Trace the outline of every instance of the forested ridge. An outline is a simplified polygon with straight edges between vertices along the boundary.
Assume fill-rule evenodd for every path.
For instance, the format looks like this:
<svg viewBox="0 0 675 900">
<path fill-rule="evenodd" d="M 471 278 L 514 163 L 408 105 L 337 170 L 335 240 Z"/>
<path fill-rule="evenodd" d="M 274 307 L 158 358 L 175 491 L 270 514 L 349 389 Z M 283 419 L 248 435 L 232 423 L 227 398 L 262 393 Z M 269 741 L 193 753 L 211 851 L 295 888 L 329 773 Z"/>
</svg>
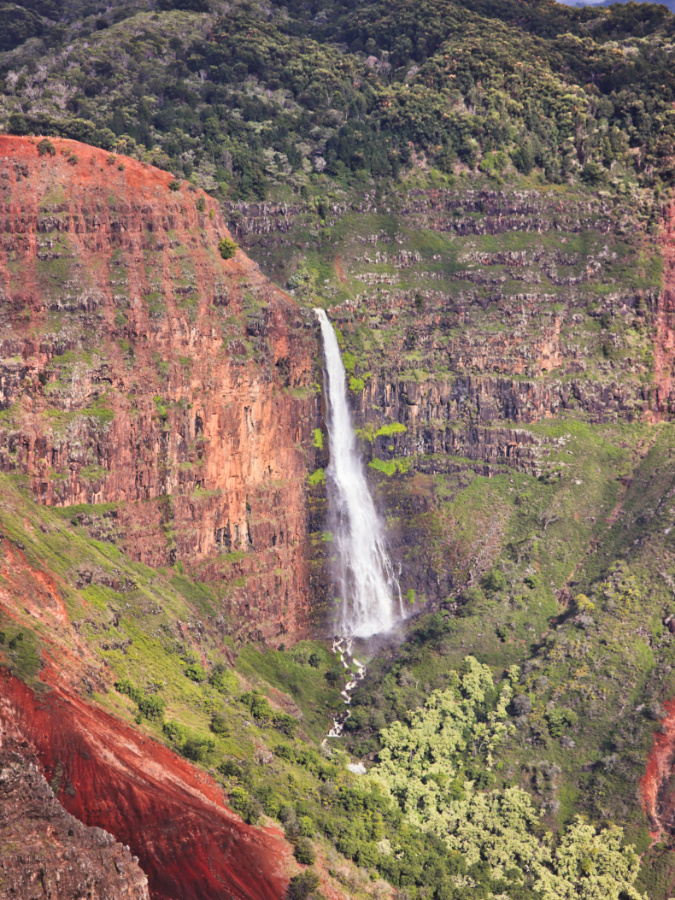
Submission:
<svg viewBox="0 0 675 900">
<path fill-rule="evenodd" d="M 537 169 L 549 184 L 579 179 L 593 186 L 618 185 L 627 178 L 652 187 L 675 178 L 675 81 L 674 16 L 663 6 L 636 3 L 591 9 L 564 8 L 551 0 L 462 3 L 437 0 L 354 3 L 239 3 L 226 7 L 213 0 L 162 1 L 152 12 L 149 4 L 128 4 L 112 10 L 41 3 L 0 7 L 5 51 L 0 58 L 4 87 L 1 114 L 8 131 L 56 133 L 141 157 L 198 181 L 229 199 L 270 197 L 288 188 L 297 193 L 319 172 L 342 183 L 361 177 L 395 178 L 420 158 L 444 173 L 479 171 L 496 182 Z"/>
</svg>

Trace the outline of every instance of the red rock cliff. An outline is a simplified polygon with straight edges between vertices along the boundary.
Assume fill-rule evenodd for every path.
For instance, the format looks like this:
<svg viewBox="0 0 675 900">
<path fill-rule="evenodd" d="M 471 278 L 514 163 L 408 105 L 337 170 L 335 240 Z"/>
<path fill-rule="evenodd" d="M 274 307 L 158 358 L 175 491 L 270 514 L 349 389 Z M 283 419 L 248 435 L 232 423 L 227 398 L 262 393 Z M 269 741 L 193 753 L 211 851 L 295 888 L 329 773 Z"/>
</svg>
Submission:
<svg viewBox="0 0 675 900">
<path fill-rule="evenodd" d="M 661 241 L 662 247 L 664 290 L 659 298 L 656 317 L 655 362 L 655 379 L 657 387 L 654 408 L 657 418 L 663 418 L 666 414 L 675 412 L 675 234 L 675 202 L 665 208 L 662 223 Z"/>
<path fill-rule="evenodd" d="M 269 283 L 240 250 L 229 261 L 221 258 L 218 241 L 228 234 L 216 203 L 184 181 L 180 186 L 169 173 L 71 141 L 55 139 L 39 153 L 40 139 L 0 136 L 0 328 L 0 470 L 26 473 L 35 496 L 46 505 L 114 504 L 109 535 L 125 552 L 153 566 L 180 561 L 202 579 L 221 584 L 223 610 L 230 632 L 262 638 L 304 631 L 308 621 L 308 547 L 303 444 L 309 438 L 317 413 L 312 368 L 318 352 L 312 327 L 290 298 Z"/>
</svg>

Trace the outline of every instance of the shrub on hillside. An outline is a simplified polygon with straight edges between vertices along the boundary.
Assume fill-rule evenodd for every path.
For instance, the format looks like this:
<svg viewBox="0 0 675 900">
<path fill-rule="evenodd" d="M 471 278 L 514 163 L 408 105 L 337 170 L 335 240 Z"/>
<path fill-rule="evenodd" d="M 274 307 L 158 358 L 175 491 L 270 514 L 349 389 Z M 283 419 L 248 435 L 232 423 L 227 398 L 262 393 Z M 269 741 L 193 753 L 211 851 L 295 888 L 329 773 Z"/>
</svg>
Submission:
<svg viewBox="0 0 675 900">
<path fill-rule="evenodd" d="M 219 251 L 223 259 L 228 260 L 234 256 L 238 248 L 238 243 L 227 237 L 223 237 L 219 243 Z"/>
</svg>

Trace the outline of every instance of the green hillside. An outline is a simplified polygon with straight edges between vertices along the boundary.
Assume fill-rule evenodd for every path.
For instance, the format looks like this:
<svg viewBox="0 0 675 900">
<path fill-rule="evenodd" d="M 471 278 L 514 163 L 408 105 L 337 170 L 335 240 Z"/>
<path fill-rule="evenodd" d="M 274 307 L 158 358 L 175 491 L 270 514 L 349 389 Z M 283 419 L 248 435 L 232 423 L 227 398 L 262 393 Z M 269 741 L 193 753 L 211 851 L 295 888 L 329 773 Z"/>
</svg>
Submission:
<svg viewBox="0 0 675 900">
<path fill-rule="evenodd" d="M 282 197 L 307 189 L 320 174 L 344 184 L 365 176 L 389 180 L 423 160 L 444 173 L 479 170 L 498 183 L 538 169 L 550 184 L 577 177 L 595 186 L 635 179 L 647 185 L 670 184 L 674 176 L 675 111 L 674 18 L 665 7 L 643 4 L 574 9 L 547 2 L 462 3 L 438 1 L 351 4 L 347 2 L 221 4 L 216 0 L 164 1 L 151 11 L 151 4 L 124 4 L 112 11 L 76 4 L 64 6 L 59 17 L 50 3 L 0 7 L 5 36 L 0 71 L 4 84 L 0 121 L 13 133 L 49 132 L 141 156 L 182 174 L 229 199 Z"/>
</svg>

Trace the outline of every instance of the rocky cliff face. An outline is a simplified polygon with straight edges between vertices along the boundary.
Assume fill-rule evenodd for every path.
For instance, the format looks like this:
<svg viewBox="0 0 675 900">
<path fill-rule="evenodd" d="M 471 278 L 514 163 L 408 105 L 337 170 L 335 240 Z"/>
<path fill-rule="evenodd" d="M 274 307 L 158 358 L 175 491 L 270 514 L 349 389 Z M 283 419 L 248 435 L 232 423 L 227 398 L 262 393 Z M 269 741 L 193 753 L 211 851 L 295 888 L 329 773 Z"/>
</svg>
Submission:
<svg viewBox="0 0 675 900">
<path fill-rule="evenodd" d="M 0 468 L 44 506 L 70 508 L 70 525 L 126 561 L 134 560 L 210 583 L 203 623 L 192 606 L 168 627 L 200 657 L 202 632 L 220 654 L 224 634 L 272 640 L 306 633 L 310 619 L 309 552 L 305 474 L 317 415 L 314 324 L 287 295 L 272 286 L 243 252 L 224 260 L 218 243 L 229 235 L 216 204 L 204 194 L 158 170 L 71 141 L 10 138 L 0 136 L 0 423 Z M 4 622 L 41 634 L 42 648 L 22 675 L 32 686 L 3 670 L 0 688 L 1 733 L 39 766 L 65 808 L 87 826 L 102 826 L 137 855 L 155 898 L 232 896 L 244 900 L 282 897 L 288 878 L 290 850 L 278 833 L 250 828 L 226 807 L 223 788 L 184 759 L 83 699 L 81 694 L 108 690 L 112 680 L 100 653 L 126 653 L 132 639 L 94 639 L 100 628 L 87 599 L 78 611 L 70 602 L 73 590 L 111 590 L 124 603 L 139 587 L 131 572 L 118 576 L 83 562 L 63 580 L 43 557 L 34 555 L 3 529 L 0 539 L 3 579 L 0 614 Z M 4 856 L 3 885 L 28 898 L 36 883 L 54 896 L 73 896 L 82 887 L 91 897 L 147 897 L 145 877 L 130 855 L 105 834 L 76 824 L 48 798 L 36 770 L 13 758 L 7 764 L 8 807 L 33 797 L 24 822 L 27 845 Z M 43 818 L 53 838 L 42 846 L 30 831 Z M 49 661 L 39 679 L 27 675 Z"/>
<path fill-rule="evenodd" d="M 153 898 L 162 899 L 189 897 L 206 900 L 222 895 L 242 900 L 278 900 L 284 893 L 289 852 L 278 832 L 248 827 L 225 806 L 222 792 L 211 778 L 155 741 L 139 735 L 123 723 L 54 684 L 49 692 L 36 693 L 16 678 L 0 673 L 0 722 L 4 735 L 33 754 L 66 809 L 84 823 L 103 825 L 123 843 L 132 847 L 150 880 Z M 87 852 L 103 847 L 99 857 L 103 861 L 118 852 L 122 869 L 136 877 L 136 892 L 122 893 L 125 882 L 114 892 L 100 896 L 142 898 L 146 883 L 134 862 L 108 837 L 79 826 L 77 833 L 82 840 L 65 859 L 72 859 L 72 879 L 88 880 L 102 892 L 106 885 L 94 868 L 88 873 Z M 12 792 L 21 794 L 23 780 L 10 770 L 8 777 Z M 36 769 L 30 768 L 29 781 L 45 800 Z M 26 878 L 38 861 L 37 850 L 26 865 Z M 19 864 L 19 855 L 10 858 L 10 874 Z M 23 890 L 18 897 L 33 896 Z"/>
<path fill-rule="evenodd" d="M 333 301 L 331 315 L 340 329 L 348 364 L 355 422 L 362 431 L 364 456 L 380 468 L 371 474 L 383 510 L 389 518 L 394 555 L 402 563 L 405 586 L 437 603 L 448 598 L 461 579 L 448 571 L 479 573 L 492 557 L 490 551 L 453 547 L 443 506 L 470 478 L 501 475 L 559 479 L 566 475 L 558 453 L 567 439 L 562 420 L 603 427 L 667 416 L 673 339 L 669 308 L 669 224 L 659 230 L 647 197 L 620 198 L 565 189 L 559 192 L 462 187 L 459 180 L 453 188 L 368 191 L 359 198 L 336 197 L 322 204 L 322 219 L 300 205 L 238 204 L 229 210 L 229 221 L 250 253 L 277 279 L 289 272 L 289 283 L 301 297 L 309 285 Z M 293 275 L 293 258 L 306 256 L 310 274 Z M 313 497 L 313 532 L 320 528 L 321 497 Z M 429 551 L 440 533 L 446 536 L 435 554 Z M 440 490 L 439 478 L 451 484 Z"/>
<path fill-rule="evenodd" d="M 0 752 L 0 889 L 2 896 L 20 898 L 41 895 L 61 900 L 84 896 L 97 900 L 148 900 L 147 879 L 128 849 L 115 841 L 110 834 L 98 828 L 89 828 L 67 813 L 59 803 L 38 768 L 15 750 L 3 748 Z"/>
<path fill-rule="evenodd" d="M 656 315 L 655 366 L 655 378 L 657 385 L 657 394 L 655 408 L 655 414 L 659 419 L 675 412 L 675 398 L 673 380 L 673 367 L 675 363 L 675 204 L 671 203 L 664 210 L 661 233 L 664 289 L 659 298 Z"/>
<path fill-rule="evenodd" d="M 292 300 L 271 285 L 241 252 L 225 261 L 218 252 L 219 240 L 228 234 L 216 203 L 188 184 L 175 182 L 169 174 L 74 142 L 57 140 L 39 149 L 39 139 L 0 137 L 0 183 L 5 201 L 0 213 L 0 469 L 25 477 L 37 499 L 48 505 L 110 504 L 101 536 L 150 566 L 177 563 L 220 586 L 221 604 L 234 632 L 269 638 L 290 631 L 301 634 L 308 624 L 308 548 L 304 486 L 306 464 L 303 446 L 316 420 L 313 367 L 317 352 L 314 334 Z"/>
</svg>

